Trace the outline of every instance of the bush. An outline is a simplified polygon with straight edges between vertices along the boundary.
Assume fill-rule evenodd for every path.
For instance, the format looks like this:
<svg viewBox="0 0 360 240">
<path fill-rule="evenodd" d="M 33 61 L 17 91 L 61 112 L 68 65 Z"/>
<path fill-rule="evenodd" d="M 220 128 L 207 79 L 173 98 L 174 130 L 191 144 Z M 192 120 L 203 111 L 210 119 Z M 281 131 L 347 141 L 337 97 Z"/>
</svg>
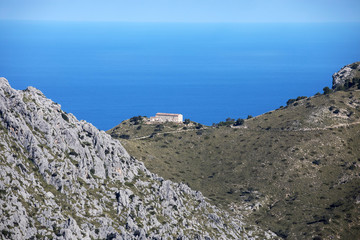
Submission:
<svg viewBox="0 0 360 240">
<path fill-rule="evenodd" d="M 183 123 L 187 125 L 190 124 L 190 119 L 186 119 L 183 121 L 185 122 Z"/>
<path fill-rule="evenodd" d="M 248 115 L 247 118 L 248 119 L 250 119 L 254 117 L 252 115 Z"/>
<path fill-rule="evenodd" d="M 235 119 L 233 119 L 229 117 L 226 119 L 226 122 L 235 122 Z"/>
<path fill-rule="evenodd" d="M 126 139 L 130 139 L 130 135 L 122 134 L 124 135 L 120 135 L 119 138 Z"/>
<path fill-rule="evenodd" d="M 76 157 L 80 154 L 77 153 L 72 149 L 71 150 L 69 153 L 69 155 L 72 155 Z"/>
<path fill-rule="evenodd" d="M 350 68 L 354 70 L 358 68 L 357 67 L 360 65 L 356 63 L 352 63 L 354 64 L 350 65 Z"/>
<path fill-rule="evenodd" d="M 134 125 L 138 125 L 138 124 L 142 123 L 143 117 L 141 116 L 135 116 L 131 118 L 130 117 L 130 122 L 134 124 Z"/>
<path fill-rule="evenodd" d="M 330 93 L 333 91 L 328 87 L 324 87 L 323 90 L 325 95 Z"/>
<path fill-rule="evenodd" d="M 346 89 L 345 85 L 340 85 L 342 86 L 337 86 L 335 90 L 338 91 L 345 91 Z M 324 94 L 325 94 L 325 93 L 324 92 Z"/>
<path fill-rule="evenodd" d="M 158 125 L 157 124 L 154 130 L 154 131 L 158 132 L 163 130 L 164 128 L 165 127 L 161 124 Z"/>
<path fill-rule="evenodd" d="M 239 119 L 238 118 L 234 124 L 234 126 L 239 126 L 244 124 L 244 120 L 240 118 Z"/>
<path fill-rule="evenodd" d="M 298 96 L 296 99 L 296 101 L 298 101 L 302 99 L 306 99 L 308 97 L 304 96 Z"/>
<path fill-rule="evenodd" d="M 295 99 L 289 99 L 286 103 L 288 106 L 295 102 L 297 100 Z"/>
<path fill-rule="evenodd" d="M 61 114 L 63 119 L 68 122 L 69 122 L 69 120 L 68 116 L 64 113 Z"/>
<path fill-rule="evenodd" d="M 214 125 L 218 127 L 219 126 L 230 126 L 234 124 L 234 122 L 226 122 L 222 121 Z"/>
<path fill-rule="evenodd" d="M 320 165 L 321 161 L 319 160 L 315 160 L 311 162 L 316 165 Z"/>
</svg>

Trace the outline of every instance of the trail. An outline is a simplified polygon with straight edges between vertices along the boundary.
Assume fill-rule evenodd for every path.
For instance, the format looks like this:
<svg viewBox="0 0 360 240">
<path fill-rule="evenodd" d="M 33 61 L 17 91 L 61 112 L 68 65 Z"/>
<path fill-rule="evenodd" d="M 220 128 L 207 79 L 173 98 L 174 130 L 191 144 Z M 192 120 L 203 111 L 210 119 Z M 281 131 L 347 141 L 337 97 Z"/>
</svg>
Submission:
<svg viewBox="0 0 360 240">
<path fill-rule="evenodd" d="M 267 130 L 263 129 L 259 130 L 260 129 L 247 129 L 246 127 L 238 126 L 231 126 L 231 128 L 242 129 L 250 131 L 264 131 L 283 132 L 299 132 L 318 131 L 331 129 L 344 127 L 348 127 L 354 125 L 360 124 L 360 120 L 356 122 L 348 123 L 344 123 L 328 126 L 320 128 L 321 127 L 315 128 L 308 128 L 290 129 L 271 129 Z"/>
<path fill-rule="evenodd" d="M 356 121 L 358 122 L 347 123 L 343 123 L 335 125 L 325 127 L 321 128 L 305 128 L 294 130 L 295 131 L 309 131 L 326 130 L 336 128 L 344 127 L 348 127 L 353 125 L 360 124 L 360 121 Z"/>
<path fill-rule="evenodd" d="M 285 130 L 277 129 L 271 129 L 267 130 L 263 129 L 262 130 L 256 129 L 248 129 L 244 127 L 240 126 L 231 126 L 231 128 L 237 129 L 241 129 L 251 131 L 260 131 L 287 132 L 301 132 L 318 131 L 331 129 L 344 127 L 348 127 L 354 125 L 360 124 L 360 120 L 356 122 L 348 123 L 343 123 L 329 126 L 320 128 L 309 128 L 289 129 L 283 129 Z M 204 130 L 208 129 L 210 127 L 204 127 L 201 129 L 194 129 L 178 130 L 163 132 L 156 133 L 155 135 L 166 134 L 176 133 L 193 131 Z M 152 134 L 144 136 L 135 138 L 128 139 L 131 141 L 132 140 L 139 140 L 149 138 L 154 134 Z"/>
<path fill-rule="evenodd" d="M 204 130 L 208 128 L 206 127 L 204 127 L 200 129 L 189 129 L 183 130 L 185 129 L 172 131 L 164 132 L 160 132 L 155 134 L 155 135 L 164 134 L 174 133 L 185 132 L 191 131 Z M 154 134 L 149 134 L 151 135 L 141 136 L 143 137 L 132 138 L 128 140 L 139 140 L 148 138 L 152 136 Z"/>
</svg>

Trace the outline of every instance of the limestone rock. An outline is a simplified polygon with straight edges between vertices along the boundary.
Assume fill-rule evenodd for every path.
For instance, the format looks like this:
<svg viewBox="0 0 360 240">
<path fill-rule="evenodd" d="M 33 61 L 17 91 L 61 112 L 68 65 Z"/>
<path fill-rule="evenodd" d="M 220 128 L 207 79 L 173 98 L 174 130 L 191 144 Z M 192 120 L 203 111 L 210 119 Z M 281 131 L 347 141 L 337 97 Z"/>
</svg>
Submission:
<svg viewBox="0 0 360 240">
<path fill-rule="evenodd" d="M 346 80 L 350 80 L 355 77 L 359 75 L 360 75 L 360 62 L 356 62 L 345 66 L 339 71 L 335 73 L 332 75 L 333 81 L 333 83 L 332 88 L 335 89 L 340 86 L 342 86 L 345 84 Z"/>
<path fill-rule="evenodd" d="M 6 79 L 0 77 L 0 233 L 3 239 L 175 239 L 252 239 L 269 239 L 277 237 L 272 233 L 263 231 L 255 226 L 246 225 L 240 216 L 231 215 L 209 204 L 200 192 L 191 190 L 187 185 L 164 180 L 160 177 L 148 171 L 144 165 L 129 155 L 120 143 L 85 121 L 78 121 L 76 117 L 63 111 L 60 105 L 48 99 L 37 89 L 30 87 L 22 91 L 12 89 Z"/>
</svg>

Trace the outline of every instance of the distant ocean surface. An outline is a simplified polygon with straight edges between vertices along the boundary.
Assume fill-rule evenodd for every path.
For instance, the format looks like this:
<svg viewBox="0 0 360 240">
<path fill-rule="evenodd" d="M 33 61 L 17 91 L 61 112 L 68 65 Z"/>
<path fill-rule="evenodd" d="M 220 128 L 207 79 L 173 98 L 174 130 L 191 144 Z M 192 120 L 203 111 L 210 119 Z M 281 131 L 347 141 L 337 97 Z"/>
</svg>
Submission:
<svg viewBox="0 0 360 240">
<path fill-rule="evenodd" d="M 149 23 L 98 23 L 1 21 L 0 26 L 0 76 L 6 77 L 15 89 L 24 89 L 30 85 L 39 89 L 49 98 L 61 104 L 64 111 L 73 113 L 78 119 L 84 119 L 102 130 L 108 130 L 128 118 L 139 115 L 153 116 L 157 112 L 182 113 L 185 118 L 208 125 L 230 118 L 246 118 L 248 114 L 255 116 L 285 105 L 287 100 L 299 96 L 310 96 L 321 91 L 326 86 L 331 87 L 331 75 L 345 65 L 360 60 L 360 23 L 324 24 L 229 24 Z"/>
</svg>

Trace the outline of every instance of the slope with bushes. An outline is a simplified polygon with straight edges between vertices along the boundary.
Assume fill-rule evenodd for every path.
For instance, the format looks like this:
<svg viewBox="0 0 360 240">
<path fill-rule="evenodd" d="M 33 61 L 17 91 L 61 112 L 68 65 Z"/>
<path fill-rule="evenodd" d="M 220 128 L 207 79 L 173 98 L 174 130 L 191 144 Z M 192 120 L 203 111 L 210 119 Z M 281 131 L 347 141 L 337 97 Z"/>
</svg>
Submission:
<svg viewBox="0 0 360 240">
<path fill-rule="evenodd" d="M 287 106 L 247 120 L 241 126 L 227 126 L 223 124 L 216 127 L 209 127 L 182 132 L 176 131 L 164 134 L 159 133 L 149 138 L 121 140 L 125 148 L 133 155 L 144 162 L 149 169 L 170 180 L 184 182 L 194 189 L 199 190 L 215 204 L 238 214 L 246 215 L 251 222 L 274 232 L 279 236 L 285 239 L 357 239 L 360 234 L 360 153 L 358 146 L 360 142 L 360 92 L 356 84 L 332 91 L 310 97 L 300 97 L 288 102 Z M 129 125 L 125 124 L 111 130 L 112 134 L 116 132 L 130 131 Z M 154 126 L 149 126 L 149 132 L 154 131 Z"/>
</svg>

